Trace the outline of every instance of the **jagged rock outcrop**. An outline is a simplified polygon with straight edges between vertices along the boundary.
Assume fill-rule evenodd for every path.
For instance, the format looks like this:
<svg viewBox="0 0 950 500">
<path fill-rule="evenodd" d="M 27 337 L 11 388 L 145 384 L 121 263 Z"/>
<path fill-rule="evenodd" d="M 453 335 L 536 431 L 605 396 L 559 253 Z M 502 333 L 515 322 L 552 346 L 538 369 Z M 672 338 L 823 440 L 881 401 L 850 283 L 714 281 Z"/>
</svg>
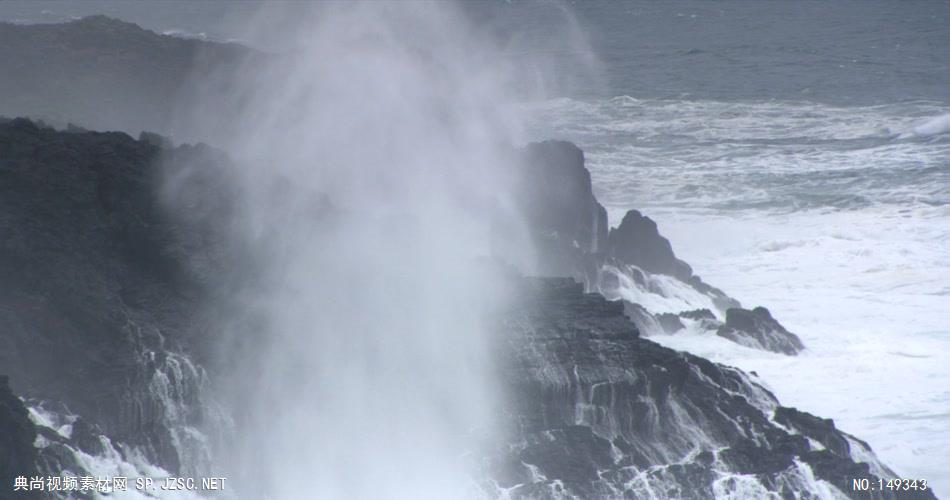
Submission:
<svg viewBox="0 0 950 500">
<path fill-rule="evenodd" d="M 31 477 L 38 474 L 37 464 L 38 460 L 38 453 L 34 445 L 37 435 L 37 431 L 34 425 L 30 420 L 26 409 L 18 397 L 14 395 L 9 386 L 8 376 L 0 376 L 0 497 L 4 497 L 12 491 L 16 477 Z M 25 493 L 22 498 L 36 498 L 36 494 L 28 497 Z"/>
<path fill-rule="evenodd" d="M 721 321 L 708 309 L 700 309 L 675 313 L 652 313 L 639 304 L 625 302 L 625 313 L 641 331 L 665 334 L 674 334 L 688 328 L 693 330 L 715 334 L 747 347 L 789 355 L 796 355 L 804 349 L 804 345 L 798 337 L 786 329 L 773 318 L 767 309 L 760 307 L 750 310 L 735 308 L 726 309 L 726 322 Z"/>
<path fill-rule="evenodd" d="M 804 346 L 797 336 L 786 329 L 774 319 L 765 307 L 757 307 L 752 310 L 733 308 L 727 310 L 725 323 L 717 330 L 716 334 L 746 346 L 792 355 L 796 354 L 803 350 Z"/>
<path fill-rule="evenodd" d="M 646 332 L 651 332 L 651 334 L 674 334 L 686 327 L 679 316 L 671 313 L 652 314 L 645 308 L 639 304 L 630 301 L 622 300 L 624 313 L 634 324 L 641 333 Z"/>
<path fill-rule="evenodd" d="M 604 250 L 608 232 L 606 210 L 594 197 L 589 170 L 583 167 L 584 161 L 583 151 L 568 141 L 547 141 L 528 145 L 524 152 L 525 161 L 518 191 L 524 202 L 524 214 L 532 223 L 530 230 L 540 233 L 546 233 L 554 239 L 587 253 L 596 254 Z"/>
<path fill-rule="evenodd" d="M 59 402 L 98 425 L 111 438 L 140 447 L 152 461 L 174 472 L 182 465 L 174 442 L 189 438 L 175 435 L 175 427 L 202 419 L 197 389 L 203 375 L 180 353 L 201 324 L 196 304 L 202 292 L 189 251 L 183 228 L 164 217 L 157 187 L 162 184 L 157 165 L 162 149 L 148 141 L 138 141 L 122 133 L 60 132 L 23 119 L 0 122 L 0 284 L 0 366 L 9 374 L 14 391 L 26 397 Z M 192 148 L 168 154 L 198 155 L 202 152 Z"/>
<path fill-rule="evenodd" d="M 673 276 L 685 282 L 689 281 L 693 274 L 690 265 L 675 257 L 670 242 L 659 233 L 656 223 L 636 210 L 630 210 L 626 214 L 618 227 L 611 229 L 609 235 L 609 252 L 611 256 L 625 263 L 633 265 L 648 272 Z"/>
<path fill-rule="evenodd" d="M 664 275 L 673 277 L 701 294 L 709 297 L 712 307 L 721 311 L 740 306 L 739 302 L 729 296 L 721 290 L 707 284 L 697 275 L 693 274 L 692 268 L 685 262 L 677 258 L 668 239 L 660 234 L 656 222 L 636 210 L 630 210 L 625 215 L 618 227 L 611 229 L 608 241 L 608 252 L 611 258 L 610 264 L 620 268 L 626 267 L 637 283 L 646 283 L 645 273 Z"/>
<path fill-rule="evenodd" d="M 37 406 L 30 409 L 10 390 L 7 376 L 0 376 L 0 499 L 51 499 L 66 498 L 78 500 L 91 500 L 97 497 L 88 491 L 51 492 L 45 479 L 52 476 L 96 477 L 95 473 L 87 468 L 88 463 L 82 463 L 81 454 L 105 456 L 110 452 L 116 455 L 120 453 L 103 437 L 98 429 L 81 419 L 69 418 L 61 422 L 47 421 L 32 412 L 45 411 Z M 126 472 L 134 468 L 129 464 L 124 464 Z M 38 478 L 44 482 L 40 488 L 35 483 Z M 17 480 L 24 481 L 20 487 L 16 486 Z M 104 449 L 108 443 L 109 450 Z"/>
<path fill-rule="evenodd" d="M 685 326 L 681 320 L 680 316 L 672 313 L 660 313 L 656 317 L 662 329 L 669 333 L 674 333 L 684 328 Z"/>
<path fill-rule="evenodd" d="M 152 135 L 136 140 L 124 134 L 51 130 L 22 119 L 0 123 L 0 278 L 5 286 L 0 292 L 0 366 L 9 371 L 15 391 L 31 397 L 64 403 L 76 414 L 69 436 L 54 429 L 24 424 L 22 403 L 12 394 L 0 395 L 0 422 L 14 439 L 0 454 L 14 449 L 16 465 L 52 473 L 68 470 L 82 475 L 76 449 L 92 454 L 116 451 L 103 436 L 144 449 L 149 459 L 173 471 L 183 459 L 169 447 L 176 424 L 201 424 L 203 405 L 195 391 L 201 371 L 178 351 L 200 352 L 192 336 L 208 336 L 194 307 L 207 293 L 208 276 L 236 263 L 237 257 L 219 249 L 225 240 L 209 227 L 230 210 L 227 200 L 235 195 L 213 173 L 223 160 L 203 146 L 172 148 Z M 874 457 L 865 443 L 835 429 L 832 422 L 779 406 L 774 397 L 739 371 L 662 347 L 642 337 L 624 313 L 639 304 L 607 300 L 571 280 L 509 278 L 513 296 L 522 297 L 498 319 L 498 354 L 509 397 L 503 425 L 513 430 L 511 442 L 485 456 L 485 490 L 518 498 L 555 498 L 562 494 L 586 498 L 615 497 L 706 498 L 715 493 L 772 491 L 786 498 L 832 485 L 850 495 L 844 483 L 849 477 L 891 474 L 878 463 L 857 462 L 851 457 Z M 556 229 L 587 257 L 602 255 L 592 245 L 606 237 L 577 221 Z M 178 180 L 176 201 L 188 209 L 189 221 L 169 219 L 159 208 L 161 187 L 168 178 Z M 677 314 L 681 322 L 708 319 L 708 311 Z M 172 421 L 163 405 L 173 402 L 183 421 Z M 155 159 L 167 157 L 169 170 L 158 175 Z M 176 154 L 193 168 L 176 170 Z M 32 456 L 24 443 L 43 443 Z M 596 205 L 586 213 L 599 217 Z M 581 189 L 578 201 L 589 200 Z"/>
<path fill-rule="evenodd" d="M 631 275 L 643 277 L 641 271 L 673 276 L 702 292 L 714 292 L 727 299 L 725 294 L 703 283 L 692 271 L 688 264 L 676 258 L 668 240 L 660 235 L 655 222 L 634 210 L 627 213 L 620 227 L 608 229 L 606 211 L 593 194 L 590 173 L 584 164 L 584 153 L 574 144 L 564 141 L 547 141 L 527 145 L 521 155 L 522 165 L 515 177 L 513 195 L 525 220 L 537 253 L 538 266 L 537 275 L 571 276 L 585 283 L 589 289 L 597 289 L 605 277 L 599 275 L 599 268 L 605 264 L 635 266 Z M 730 299 L 724 302 L 732 306 L 739 305 Z"/>
<path fill-rule="evenodd" d="M 516 282 L 521 300 L 508 311 L 500 327 L 506 340 L 500 357 L 506 361 L 505 379 L 509 386 L 514 437 L 490 461 L 491 478 L 485 487 L 509 498 L 707 498 L 729 495 L 748 498 L 820 498 L 823 490 L 854 498 L 934 498 L 928 491 L 909 495 L 881 492 L 870 495 L 851 491 L 851 478 L 892 474 L 878 463 L 857 462 L 854 457 L 873 456 L 865 443 L 834 428 L 833 423 L 778 404 L 775 397 L 740 371 L 662 347 L 642 337 L 624 315 L 622 305 L 583 291 L 583 286 L 568 279 L 535 279 Z"/>
<path fill-rule="evenodd" d="M 804 349 L 800 340 L 769 318 L 758 318 L 752 323 L 735 316 L 733 325 L 723 323 L 721 318 L 731 310 L 741 311 L 740 304 L 722 291 L 703 282 L 687 263 L 677 258 L 669 241 L 661 235 L 655 221 L 635 210 L 628 211 L 618 227 L 607 230 L 606 211 L 593 194 L 590 175 L 584 164 L 583 152 L 573 144 L 561 141 L 549 141 L 527 145 L 522 155 L 523 166 L 516 176 L 514 195 L 526 220 L 537 263 L 535 274 L 542 276 L 570 276 L 583 283 L 587 290 L 600 292 L 612 300 L 625 300 L 627 313 L 644 334 L 673 334 L 686 327 L 680 317 L 694 321 L 701 330 L 716 331 L 722 337 L 746 346 L 793 355 Z M 658 297 L 668 303 L 665 310 L 649 310 L 640 301 L 646 297 Z M 690 309 L 676 309 L 676 303 L 695 308 L 698 304 L 709 314 L 699 317 Z M 502 235 L 499 239 L 506 240 L 511 235 Z"/>
<path fill-rule="evenodd" d="M 551 276 L 573 276 L 592 285 L 596 278 L 599 256 L 606 249 L 608 231 L 606 211 L 593 195 L 590 173 L 584 166 L 583 152 L 572 143 L 561 141 L 548 141 L 528 145 L 520 154 L 522 168 L 515 173 L 512 195 L 518 206 L 518 212 L 524 216 L 532 246 L 536 251 L 534 258 L 536 274 Z M 500 239 L 510 238 L 512 234 L 504 234 Z M 523 228 L 514 228 L 515 233 Z"/>
</svg>

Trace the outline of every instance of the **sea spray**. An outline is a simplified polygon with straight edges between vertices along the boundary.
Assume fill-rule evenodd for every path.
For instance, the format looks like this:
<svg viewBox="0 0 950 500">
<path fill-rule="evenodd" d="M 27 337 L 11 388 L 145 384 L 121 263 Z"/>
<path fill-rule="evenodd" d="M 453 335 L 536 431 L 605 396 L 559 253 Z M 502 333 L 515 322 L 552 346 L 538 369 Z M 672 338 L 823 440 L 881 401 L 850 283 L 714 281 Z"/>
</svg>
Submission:
<svg viewBox="0 0 950 500">
<path fill-rule="evenodd" d="M 494 382 L 483 306 L 492 293 L 476 258 L 490 254 L 489 223 L 494 216 L 520 224 L 503 189 L 515 167 L 513 147 L 520 139 L 520 124 L 510 109 L 515 79 L 503 53 L 476 32 L 456 5 L 446 3 L 392 4 L 369 2 L 347 5 L 296 6 L 293 17 L 264 10 L 261 23 L 287 22 L 286 31 L 297 37 L 298 50 L 271 58 L 264 64 L 250 63 L 231 82 L 228 113 L 195 112 L 186 116 L 227 151 L 238 167 L 228 175 L 240 200 L 231 223 L 232 247 L 242 249 L 241 281 L 222 276 L 222 282 L 239 283 L 226 298 L 241 318 L 221 322 L 226 331 L 219 348 L 221 391 L 235 413 L 237 434 L 219 450 L 220 464 L 235 481 L 239 496 L 281 498 L 458 498 L 476 494 L 466 453 L 503 433 L 493 420 L 499 391 Z M 214 82 L 207 82 L 206 96 L 214 92 Z"/>
</svg>

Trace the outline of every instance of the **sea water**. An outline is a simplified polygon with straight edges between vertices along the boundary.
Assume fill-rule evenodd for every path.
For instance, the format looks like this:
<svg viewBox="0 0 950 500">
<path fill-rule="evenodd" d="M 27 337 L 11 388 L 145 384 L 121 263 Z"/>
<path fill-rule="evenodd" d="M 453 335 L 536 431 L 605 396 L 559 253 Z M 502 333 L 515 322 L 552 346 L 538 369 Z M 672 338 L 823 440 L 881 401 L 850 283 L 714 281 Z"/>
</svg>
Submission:
<svg viewBox="0 0 950 500">
<path fill-rule="evenodd" d="M 944 361 L 950 349 L 950 20 L 950 4 L 858 4 L 698 3 L 648 4 L 636 2 L 619 6 L 580 4 L 574 11 L 601 60 L 606 91 L 584 87 L 523 107 L 534 119 L 533 138 L 568 138 L 584 149 L 596 192 L 615 226 L 627 209 L 637 208 L 655 220 L 679 257 L 690 263 L 697 274 L 741 301 L 745 307 L 765 306 L 808 347 L 801 355 L 792 357 L 749 349 L 709 334 L 691 333 L 653 338 L 664 344 L 753 372 L 785 404 L 834 420 L 839 428 L 865 440 L 900 477 L 926 479 L 938 494 L 950 495 L 950 366 Z"/>
</svg>

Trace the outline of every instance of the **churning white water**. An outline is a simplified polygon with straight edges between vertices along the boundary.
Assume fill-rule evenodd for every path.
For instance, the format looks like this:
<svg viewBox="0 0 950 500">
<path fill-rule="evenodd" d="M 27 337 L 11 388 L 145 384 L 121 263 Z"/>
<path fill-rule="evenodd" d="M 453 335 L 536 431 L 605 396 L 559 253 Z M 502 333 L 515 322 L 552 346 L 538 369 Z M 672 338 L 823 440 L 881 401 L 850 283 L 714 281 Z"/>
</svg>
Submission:
<svg viewBox="0 0 950 500">
<path fill-rule="evenodd" d="M 615 225 L 628 208 L 636 208 L 655 219 L 676 252 L 707 282 L 721 288 L 748 307 L 763 305 L 803 340 L 808 350 L 794 358 L 746 348 L 707 333 L 655 337 L 663 344 L 758 373 L 761 382 L 772 388 L 781 402 L 834 420 L 841 429 L 868 441 L 879 457 L 902 477 L 927 479 L 939 495 L 950 493 L 950 371 L 940 355 L 950 350 L 950 251 L 950 136 L 942 129 L 947 109 L 938 102 L 918 101 L 869 106 L 837 106 L 801 101 L 727 102 L 623 97 L 593 102 L 559 99 L 525 107 L 536 120 L 533 130 L 538 136 L 573 138 L 586 152 L 596 191 Z M 686 304 L 652 304 L 658 311 L 709 307 L 700 299 Z"/>
</svg>

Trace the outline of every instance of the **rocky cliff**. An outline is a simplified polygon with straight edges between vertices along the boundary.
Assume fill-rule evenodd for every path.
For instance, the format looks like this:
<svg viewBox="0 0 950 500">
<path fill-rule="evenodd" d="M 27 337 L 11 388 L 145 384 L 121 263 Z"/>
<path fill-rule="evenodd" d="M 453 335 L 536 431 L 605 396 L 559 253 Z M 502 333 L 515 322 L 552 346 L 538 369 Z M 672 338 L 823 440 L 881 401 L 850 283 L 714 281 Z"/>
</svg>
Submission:
<svg viewBox="0 0 950 500">
<path fill-rule="evenodd" d="M 103 434 L 139 449 L 153 462 L 175 472 L 183 466 L 187 428 L 201 424 L 204 409 L 197 398 L 205 373 L 183 353 L 202 327 L 195 304 L 203 292 L 192 262 L 200 262 L 200 251 L 188 257 L 186 229 L 169 221 L 160 206 L 158 161 L 163 149 L 149 139 L 136 140 L 122 133 L 59 132 L 20 118 L 0 124 L 0 284 L 0 366 L 18 395 L 53 403 L 92 422 Z M 181 148 L 164 152 L 195 157 L 205 151 L 201 148 Z"/>
<path fill-rule="evenodd" d="M 199 303 L 212 293 L 210 275 L 237 262 L 213 228 L 228 216 L 232 197 L 221 175 L 228 159 L 207 147 L 172 147 L 156 137 L 82 131 L 57 131 L 22 119 L 0 122 L 0 293 L 0 366 L 23 403 L 0 383 L 0 474 L 88 474 L 103 463 L 114 463 L 115 471 L 135 469 L 139 455 L 172 473 L 199 469 L 209 450 L 196 436 L 214 424 L 215 409 L 205 393 L 205 380 L 219 375 L 202 369 L 202 346 L 209 334 Z M 527 278 L 506 274 L 503 282 L 517 300 L 497 316 L 498 350 L 509 402 L 503 424 L 512 431 L 502 447 L 485 453 L 481 485 L 488 494 L 516 498 L 660 498 L 761 497 L 773 494 L 786 498 L 851 496 L 850 479 L 892 475 L 860 440 L 836 429 L 833 423 L 786 407 L 743 372 L 662 347 L 644 338 L 628 316 L 633 299 L 610 301 L 568 278 Z M 550 262 L 590 279 L 587 287 L 609 289 L 608 275 L 659 291 L 673 279 L 712 302 L 718 293 L 691 275 L 686 280 L 638 268 L 647 265 L 616 236 L 612 247 L 600 206 L 593 197 L 580 150 L 564 142 L 530 146 L 521 189 L 530 190 L 530 176 L 558 170 L 530 201 L 539 220 L 537 242 L 551 241 L 557 252 Z M 163 208 L 169 183 L 176 189 L 174 201 L 193 215 L 186 221 L 169 217 Z M 719 321 L 711 311 L 678 313 L 682 321 Z M 738 330 L 749 326 L 727 318 L 722 325 Z M 644 239 L 654 242 L 660 233 L 650 230 Z M 197 171 L 175 170 L 185 162 Z M 650 258 L 676 258 L 666 251 Z"/>
<path fill-rule="evenodd" d="M 720 290 L 704 282 L 687 263 L 677 258 L 669 241 L 661 235 L 655 221 L 635 210 L 629 210 L 617 227 L 607 230 L 606 211 L 593 194 L 590 175 L 584 164 L 583 152 L 572 144 L 559 140 L 528 145 L 523 153 L 525 167 L 520 173 L 514 194 L 526 219 L 538 264 L 535 274 L 546 276 L 569 276 L 584 284 L 586 290 L 598 292 L 610 299 L 624 301 L 628 315 L 644 335 L 673 334 L 687 328 L 714 334 L 748 347 L 793 355 L 805 348 L 800 339 L 780 325 L 763 307 L 751 312 L 741 308 L 739 302 Z M 709 314 L 702 322 L 692 316 L 698 308 Z"/>
<path fill-rule="evenodd" d="M 867 444 L 835 428 L 834 423 L 780 405 L 774 396 L 739 370 L 665 348 L 641 337 L 624 315 L 623 305 L 583 291 L 582 286 L 570 279 L 530 279 L 514 282 L 522 299 L 507 313 L 502 326 L 507 341 L 501 356 L 508 361 L 506 376 L 517 405 L 511 410 L 518 429 L 514 438 L 493 459 L 492 485 L 497 493 L 512 498 L 826 498 L 849 496 L 856 498 L 894 498 L 893 494 L 868 495 L 851 492 L 851 478 L 891 477 L 892 473 L 874 459 Z"/>
</svg>

